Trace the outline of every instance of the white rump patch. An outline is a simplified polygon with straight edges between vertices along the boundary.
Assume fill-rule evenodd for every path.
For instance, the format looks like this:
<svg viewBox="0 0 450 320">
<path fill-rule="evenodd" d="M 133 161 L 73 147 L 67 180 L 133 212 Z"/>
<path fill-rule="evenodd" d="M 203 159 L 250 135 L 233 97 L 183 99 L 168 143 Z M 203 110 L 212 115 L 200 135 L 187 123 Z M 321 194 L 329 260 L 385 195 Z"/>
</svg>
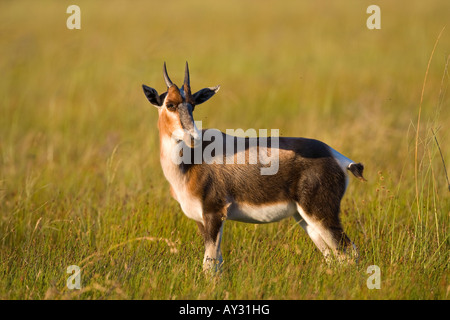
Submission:
<svg viewBox="0 0 450 320">
<path fill-rule="evenodd" d="M 349 177 L 348 179 L 348 166 L 353 163 L 355 162 L 346 157 L 337 151 L 330 147 L 329 146 L 330 152 L 331 152 L 333 157 L 339 165 L 343 171 L 345 175 L 346 179 L 346 182 L 345 189 L 347 189 Z"/>
<path fill-rule="evenodd" d="M 349 165 L 355 162 L 352 161 L 352 160 L 346 157 L 337 151 L 330 147 L 329 146 L 330 152 L 331 152 L 333 157 L 337 162 L 344 172 L 346 173 Z"/>
</svg>

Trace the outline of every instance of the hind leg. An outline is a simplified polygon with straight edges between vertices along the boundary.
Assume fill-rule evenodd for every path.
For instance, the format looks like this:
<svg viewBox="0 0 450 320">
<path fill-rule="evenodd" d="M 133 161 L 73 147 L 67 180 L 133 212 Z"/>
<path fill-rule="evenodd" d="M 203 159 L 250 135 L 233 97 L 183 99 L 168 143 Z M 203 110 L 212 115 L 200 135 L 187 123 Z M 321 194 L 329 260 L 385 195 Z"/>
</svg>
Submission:
<svg viewBox="0 0 450 320">
<path fill-rule="evenodd" d="M 293 217 L 300 226 L 304 229 L 316 246 L 322 253 L 327 263 L 330 262 L 331 254 L 331 252 L 329 248 L 318 232 L 314 227 L 310 225 L 303 219 L 299 213 L 295 213 Z"/>
<path fill-rule="evenodd" d="M 319 214 L 312 214 L 307 212 L 297 203 L 297 208 L 299 215 L 304 220 L 307 227 L 311 229 L 312 236 L 311 237 L 316 244 L 320 249 L 325 243 L 329 249 L 330 248 L 338 262 L 353 261 L 357 262 L 358 256 L 358 252 L 356 247 L 344 232 L 338 217 L 339 210 L 338 210 L 332 214 L 321 214 L 322 219 L 318 219 Z M 330 252 L 320 250 L 323 252 L 328 263 L 329 260 L 325 253 L 329 253 Z M 319 242 L 319 245 L 315 242 Z M 309 235 L 308 229 L 307 231 Z"/>
</svg>

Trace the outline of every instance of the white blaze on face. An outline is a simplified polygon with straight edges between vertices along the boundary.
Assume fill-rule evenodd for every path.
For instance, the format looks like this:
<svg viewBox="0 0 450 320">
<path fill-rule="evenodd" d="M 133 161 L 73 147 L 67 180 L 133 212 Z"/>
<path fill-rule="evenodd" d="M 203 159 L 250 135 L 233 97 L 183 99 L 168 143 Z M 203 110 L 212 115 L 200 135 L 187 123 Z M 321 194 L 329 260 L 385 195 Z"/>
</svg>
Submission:
<svg viewBox="0 0 450 320">
<path fill-rule="evenodd" d="M 198 128 L 197 128 L 192 115 L 193 109 L 192 105 L 187 103 L 183 103 L 178 106 L 177 111 L 180 120 L 181 126 L 184 131 L 183 140 L 191 147 L 192 143 L 196 144 L 200 138 L 200 134 Z"/>
<path fill-rule="evenodd" d="M 201 139 L 201 135 L 202 121 L 194 121 L 193 125 L 194 129 L 192 133 L 191 133 L 193 137 L 195 140 L 199 140 Z M 200 130 L 198 129 L 197 124 L 200 126 Z"/>
</svg>

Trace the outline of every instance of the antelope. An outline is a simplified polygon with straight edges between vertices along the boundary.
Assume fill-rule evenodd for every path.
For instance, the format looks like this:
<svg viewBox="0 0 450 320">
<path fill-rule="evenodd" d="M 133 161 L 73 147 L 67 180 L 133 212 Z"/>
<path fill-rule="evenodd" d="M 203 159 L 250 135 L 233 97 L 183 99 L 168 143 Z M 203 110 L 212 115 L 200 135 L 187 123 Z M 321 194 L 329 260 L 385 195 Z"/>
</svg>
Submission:
<svg viewBox="0 0 450 320">
<path fill-rule="evenodd" d="M 203 270 L 219 271 L 223 263 L 221 244 L 224 222 L 228 220 L 258 224 L 276 222 L 291 216 L 307 233 L 327 261 L 358 261 L 358 250 L 344 231 L 339 217 L 340 205 L 348 184 L 348 171 L 364 182 L 363 165 L 352 161 L 323 142 L 313 139 L 294 137 L 278 137 L 277 143 L 269 142 L 265 147 L 257 146 L 262 137 L 255 138 L 231 136 L 217 130 L 215 131 L 224 143 L 241 144 L 245 146 L 243 150 L 231 149 L 231 153 L 216 151 L 213 159 L 224 161 L 207 162 L 202 155 L 200 161 L 193 161 L 193 155 L 180 162 L 173 161 L 173 155 L 177 156 L 189 150 L 203 152 L 213 141 L 205 139 L 206 131 L 198 129 L 193 117 L 195 107 L 207 101 L 220 90 L 220 86 L 203 88 L 192 95 L 191 91 L 189 69 L 187 61 L 183 86 L 178 88 L 170 79 L 164 62 L 163 73 L 167 91 L 161 94 L 151 87 L 142 85 L 145 95 L 151 104 L 158 108 L 158 124 L 160 147 L 160 160 L 163 172 L 170 185 L 171 194 L 187 217 L 196 221 L 199 230 L 203 237 L 205 249 L 203 264 Z M 253 163 L 249 162 L 252 152 L 270 153 L 279 155 L 276 160 L 278 170 L 273 175 L 261 174 L 260 169 L 267 166 L 259 158 Z M 225 158 L 236 158 L 240 153 L 245 155 L 245 163 L 228 163 Z"/>
</svg>

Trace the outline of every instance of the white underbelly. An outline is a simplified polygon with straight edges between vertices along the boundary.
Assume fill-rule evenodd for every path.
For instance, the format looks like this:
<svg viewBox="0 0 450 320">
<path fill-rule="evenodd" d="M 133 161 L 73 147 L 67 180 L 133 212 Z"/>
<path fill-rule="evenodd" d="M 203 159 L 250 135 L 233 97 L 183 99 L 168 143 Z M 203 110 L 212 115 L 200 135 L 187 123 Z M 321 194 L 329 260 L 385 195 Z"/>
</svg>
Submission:
<svg viewBox="0 0 450 320">
<path fill-rule="evenodd" d="M 240 203 L 233 203 L 229 206 L 227 214 L 227 220 L 237 221 L 251 223 L 267 223 L 276 222 L 293 215 L 297 212 L 296 209 L 296 204 L 293 202 L 281 202 L 283 203 L 264 204 L 260 205 Z"/>
</svg>

